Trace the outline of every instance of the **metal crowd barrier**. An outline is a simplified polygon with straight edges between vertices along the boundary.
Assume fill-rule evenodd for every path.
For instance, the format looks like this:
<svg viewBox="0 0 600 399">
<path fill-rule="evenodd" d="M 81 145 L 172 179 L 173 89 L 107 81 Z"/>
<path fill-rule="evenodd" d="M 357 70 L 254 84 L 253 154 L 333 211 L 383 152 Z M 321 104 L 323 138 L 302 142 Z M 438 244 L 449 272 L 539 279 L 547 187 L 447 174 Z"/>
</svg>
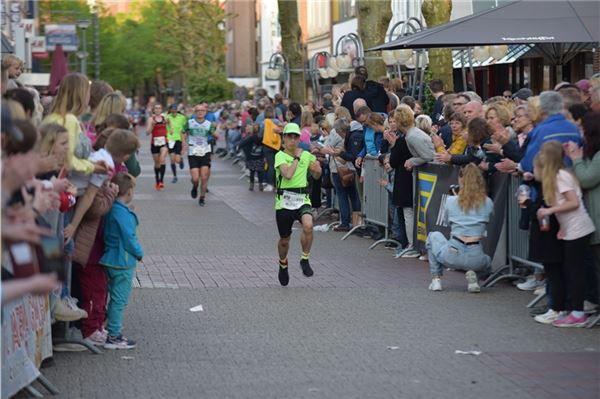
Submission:
<svg viewBox="0 0 600 399">
<path fill-rule="evenodd" d="M 508 264 L 495 271 L 485 282 L 484 286 L 491 286 L 504 279 L 514 279 L 522 277 L 514 273 L 514 267 L 519 264 L 528 266 L 542 270 L 544 265 L 528 260 L 529 244 L 529 238 L 528 231 L 519 228 L 519 222 L 521 215 L 521 210 L 516 200 L 516 193 L 521 182 L 520 178 L 512 176 L 509 181 L 508 189 L 507 212 L 506 211 L 507 223 L 508 257 Z M 535 306 L 545 295 L 540 295 L 533 300 L 527 307 Z"/>
<path fill-rule="evenodd" d="M 384 186 L 379 185 L 379 181 L 383 179 L 388 180 L 388 175 L 380 164 L 377 157 L 366 156 L 362 163 L 362 167 L 364 175 L 364 183 L 362 189 L 361 205 L 363 220 L 363 224 L 354 227 L 341 239 L 344 240 L 351 235 L 354 231 L 365 226 L 366 222 L 383 227 L 385 232 L 384 238 L 377 241 L 368 248 L 371 249 L 382 243 L 392 242 L 399 246 L 401 245 L 395 240 L 389 238 L 389 230 L 388 226 L 389 212 L 389 193 Z"/>
</svg>

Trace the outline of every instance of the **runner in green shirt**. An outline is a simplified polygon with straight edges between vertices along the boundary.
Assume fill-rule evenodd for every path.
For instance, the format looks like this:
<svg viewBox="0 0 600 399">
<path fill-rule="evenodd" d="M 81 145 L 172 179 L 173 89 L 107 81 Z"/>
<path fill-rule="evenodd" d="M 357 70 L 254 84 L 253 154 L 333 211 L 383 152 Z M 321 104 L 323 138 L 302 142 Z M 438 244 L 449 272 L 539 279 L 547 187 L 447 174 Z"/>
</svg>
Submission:
<svg viewBox="0 0 600 399">
<path fill-rule="evenodd" d="M 177 183 L 177 176 L 176 167 L 178 163 L 181 169 L 183 169 L 184 165 L 183 159 L 181 155 L 182 151 L 182 146 L 181 133 L 187 121 L 187 117 L 177 111 L 177 104 L 173 103 L 169 108 L 169 113 L 166 118 L 171 122 L 167 126 L 167 136 L 168 150 L 170 158 L 173 177 L 172 183 Z"/>
<path fill-rule="evenodd" d="M 320 165 L 315 156 L 309 152 L 305 151 L 298 147 L 300 136 L 300 127 L 294 123 L 288 123 L 283 130 L 283 142 L 285 150 L 278 152 L 275 157 L 274 167 L 276 174 L 276 195 L 275 204 L 277 225 L 280 237 L 278 244 L 279 262 L 279 272 L 278 277 L 282 286 L 287 286 L 289 282 L 288 265 L 287 255 L 289 250 L 289 244 L 294 221 L 299 220 L 303 227 L 301 238 L 301 244 L 303 253 L 300 262 L 303 274 L 308 277 L 314 275 L 309 263 L 309 256 L 313 238 L 313 217 L 311 211 L 310 190 L 308 186 L 308 172 L 315 179 L 319 179 L 322 173 Z"/>
</svg>

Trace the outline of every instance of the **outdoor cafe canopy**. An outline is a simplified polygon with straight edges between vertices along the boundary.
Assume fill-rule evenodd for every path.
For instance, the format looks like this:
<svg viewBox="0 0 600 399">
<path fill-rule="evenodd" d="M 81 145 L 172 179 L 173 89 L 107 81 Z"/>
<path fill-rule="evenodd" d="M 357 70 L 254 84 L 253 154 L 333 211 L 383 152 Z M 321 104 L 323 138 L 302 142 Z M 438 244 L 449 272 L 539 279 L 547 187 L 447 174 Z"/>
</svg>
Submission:
<svg viewBox="0 0 600 399">
<path fill-rule="evenodd" d="M 495 8 L 461 18 L 436 27 L 403 37 L 369 49 L 367 51 L 402 49 L 439 48 L 456 48 L 488 45 L 511 44 L 535 44 L 537 49 L 557 64 L 565 63 L 565 53 L 576 51 L 591 43 L 600 43 L 600 1 L 596 0 L 588 1 L 570 0 L 551 1 L 519 0 Z"/>
</svg>

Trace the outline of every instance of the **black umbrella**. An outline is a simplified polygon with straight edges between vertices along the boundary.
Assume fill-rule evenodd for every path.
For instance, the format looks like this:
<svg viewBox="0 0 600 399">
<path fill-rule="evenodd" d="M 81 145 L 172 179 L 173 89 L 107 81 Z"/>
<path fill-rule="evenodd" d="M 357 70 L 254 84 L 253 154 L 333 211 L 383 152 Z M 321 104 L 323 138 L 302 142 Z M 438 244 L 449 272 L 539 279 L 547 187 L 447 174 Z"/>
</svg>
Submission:
<svg viewBox="0 0 600 399">
<path fill-rule="evenodd" d="M 450 48 L 505 44 L 536 44 L 552 44 L 549 46 L 544 46 L 546 55 L 552 56 L 552 52 L 564 53 L 563 46 L 554 44 L 573 43 L 572 47 L 600 41 L 600 2 L 596 0 L 592 1 L 548 1 L 520 0 L 488 10 L 461 18 L 433 28 L 424 30 L 369 49 L 366 51 L 386 50 L 406 48 Z"/>
</svg>

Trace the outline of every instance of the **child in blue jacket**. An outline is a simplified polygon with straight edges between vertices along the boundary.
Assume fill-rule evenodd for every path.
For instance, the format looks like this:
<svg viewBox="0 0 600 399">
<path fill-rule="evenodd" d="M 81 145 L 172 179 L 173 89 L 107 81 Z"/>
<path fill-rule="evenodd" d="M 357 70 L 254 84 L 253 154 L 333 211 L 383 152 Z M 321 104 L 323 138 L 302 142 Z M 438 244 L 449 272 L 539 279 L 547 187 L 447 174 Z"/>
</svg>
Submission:
<svg viewBox="0 0 600 399">
<path fill-rule="evenodd" d="M 137 238 L 136 231 L 138 224 L 137 216 L 129 207 L 134 195 L 135 178 L 127 173 L 118 173 L 111 181 L 119 187 L 119 193 L 109 213 L 105 216 L 104 229 L 105 251 L 99 263 L 105 266 L 108 278 L 108 289 L 110 296 L 107 314 L 107 324 L 108 336 L 103 348 L 108 349 L 131 349 L 135 347 L 135 342 L 122 336 L 122 316 L 130 295 L 137 262 L 142 260 L 144 252 Z"/>
</svg>

